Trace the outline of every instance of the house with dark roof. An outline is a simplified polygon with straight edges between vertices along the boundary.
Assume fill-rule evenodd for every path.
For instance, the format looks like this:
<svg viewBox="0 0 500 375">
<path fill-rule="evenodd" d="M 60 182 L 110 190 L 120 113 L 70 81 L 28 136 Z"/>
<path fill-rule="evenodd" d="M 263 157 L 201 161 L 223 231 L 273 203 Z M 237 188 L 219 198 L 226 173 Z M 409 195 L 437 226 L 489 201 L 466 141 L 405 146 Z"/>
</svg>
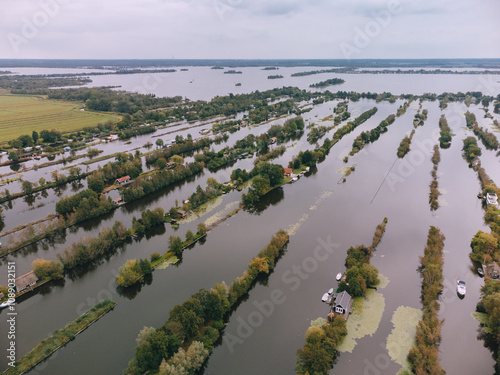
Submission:
<svg viewBox="0 0 500 375">
<path fill-rule="evenodd" d="M 19 293 L 25 290 L 34 286 L 39 280 L 37 276 L 35 275 L 33 271 L 31 271 L 20 277 L 15 279 L 16 291 Z"/>
<path fill-rule="evenodd" d="M 344 316 L 346 319 L 348 316 L 352 311 L 353 298 L 345 291 L 343 291 L 335 296 L 335 300 L 332 309 L 335 314 L 339 314 Z"/>
</svg>

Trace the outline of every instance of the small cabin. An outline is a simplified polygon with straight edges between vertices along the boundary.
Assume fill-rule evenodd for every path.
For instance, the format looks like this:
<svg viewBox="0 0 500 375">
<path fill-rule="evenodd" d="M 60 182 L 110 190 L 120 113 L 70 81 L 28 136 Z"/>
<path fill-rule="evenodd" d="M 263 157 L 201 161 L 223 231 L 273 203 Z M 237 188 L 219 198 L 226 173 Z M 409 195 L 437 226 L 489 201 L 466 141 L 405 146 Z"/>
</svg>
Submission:
<svg viewBox="0 0 500 375">
<path fill-rule="evenodd" d="M 39 280 L 32 270 L 26 274 L 15 279 L 15 281 L 16 291 L 19 293 L 25 290 L 34 286 Z"/>
<path fill-rule="evenodd" d="M 498 203 L 497 199 L 498 199 L 497 195 L 493 193 L 487 193 L 486 196 L 486 203 L 489 204 L 493 205 L 497 205 Z"/>
<path fill-rule="evenodd" d="M 336 296 L 333 308 L 334 313 L 343 315 L 346 317 L 351 313 L 353 301 L 351 296 L 345 291 L 343 291 Z"/>
<path fill-rule="evenodd" d="M 114 204 L 119 205 L 123 203 L 123 202 L 122 198 L 116 198 L 118 199 L 114 199 L 113 202 Z"/>
<path fill-rule="evenodd" d="M 284 168 L 284 177 L 292 177 L 293 171 L 293 169 L 291 168 Z"/>
<path fill-rule="evenodd" d="M 272 137 L 270 141 L 271 144 L 275 144 L 277 142 L 277 138 L 276 137 Z"/>
<path fill-rule="evenodd" d="M 131 179 L 129 175 L 116 179 L 115 183 L 118 185 L 124 185 L 130 183 Z"/>
<path fill-rule="evenodd" d="M 177 212 L 179 216 L 179 218 L 184 218 L 187 214 L 187 212 L 186 211 L 178 210 Z"/>
<path fill-rule="evenodd" d="M 176 164 L 175 162 L 167 162 L 166 167 L 169 169 L 174 168 Z"/>
</svg>

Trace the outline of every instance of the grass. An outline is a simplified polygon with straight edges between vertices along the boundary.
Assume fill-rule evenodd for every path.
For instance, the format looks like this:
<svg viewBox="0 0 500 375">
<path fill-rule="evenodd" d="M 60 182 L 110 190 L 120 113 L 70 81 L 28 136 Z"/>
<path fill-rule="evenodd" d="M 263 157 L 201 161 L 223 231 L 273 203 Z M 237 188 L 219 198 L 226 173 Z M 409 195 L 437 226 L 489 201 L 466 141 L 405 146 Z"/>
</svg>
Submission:
<svg viewBox="0 0 500 375">
<path fill-rule="evenodd" d="M 96 113 L 87 111 L 80 111 L 82 104 L 47 99 L 43 96 L 32 96 L 0 94 L 0 144 L 16 138 L 22 135 L 31 135 L 32 131 L 50 130 L 54 128 L 64 133 L 80 130 L 86 127 L 94 127 L 99 123 L 104 123 L 109 120 L 116 121 L 120 119 L 118 115 Z"/>
<path fill-rule="evenodd" d="M 8 368 L 10 369 L 4 373 L 7 375 L 11 375 L 24 373 L 49 356 L 66 343 L 74 339 L 76 335 L 87 328 L 101 317 L 112 309 L 113 309 L 116 303 L 109 300 L 103 300 L 97 304 L 90 310 L 63 328 L 54 332 L 52 336 L 44 340 L 37 346 L 19 361 L 16 362 L 14 367 Z"/>
</svg>

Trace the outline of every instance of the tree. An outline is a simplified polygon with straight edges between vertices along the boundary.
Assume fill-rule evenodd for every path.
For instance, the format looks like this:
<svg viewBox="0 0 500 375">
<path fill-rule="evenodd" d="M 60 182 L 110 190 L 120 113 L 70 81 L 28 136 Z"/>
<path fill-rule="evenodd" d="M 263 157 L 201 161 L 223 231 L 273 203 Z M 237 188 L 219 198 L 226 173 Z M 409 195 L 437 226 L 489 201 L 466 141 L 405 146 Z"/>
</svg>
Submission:
<svg viewBox="0 0 500 375">
<path fill-rule="evenodd" d="M 156 143 L 157 147 L 159 148 L 163 147 L 164 143 L 164 141 L 162 139 L 158 138 L 155 143 Z"/>
<path fill-rule="evenodd" d="M 39 137 L 39 136 L 38 132 L 34 131 L 32 133 L 32 139 L 35 145 L 36 144 L 37 144 Z"/>
<path fill-rule="evenodd" d="M 8 159 L 15 162 L 18 161 L 19 158 L 17 152 L 13 151 L 12 150 L 9 154 Z"/>
<path fill-rule="evenodd" d="M 139 264 L 142 274 L 146 275 L 151 274 L 153 270 L 152 269 L 150 262 L 146 259 L 141 259 L 139 263 Z"/>
<path fill-rule="evenodd" d="M 87 177 L 88 188 L 96 192 L 96 193 L 100 193 L 104 190 L 105 184 L 104 179 L 102 173 L 94 173 L 90 175 Z"/>
<path fill-rule="evenodd" d="M 127 287 L 134 284 L 139 280 L 141 276 L 140 272 L 141 270 L 139 264 L 139 262 L 135 259 L 131 260 L 127 260 L 126 264 L 119 268 L 119 274 L 115 280 L 120 286 Z"/>
<path fill-rule="evenodd" d="M 157 160 L 155 163 L 156 167 L 161 170 L 165 169 L 167 165 L 167 160 L 164 158 L 162 157 L 158 159 Z"/>
<path fill-rule="evenodd" d="M 169 216 L 173 219 L 178 219 L 179 217 L 178 209 L 175 207 L 171 207 L 169 211 Z"/>
<path fill-rule="evenodd" d="M 181 165 L 184 163 L 184 159 L 181 156 L 177 155 L 173 155 L 170 159 L 171 162 L 175 162 L 176 164 Z"/>
<path fill-rule="evenodd" d="M 197 234 L 199 235 L 203 235 L 207 233 L 207 229 L 205 223 L 202 222 L 197 225 Z"/>
<path fill-rule="evenodd" d="M 194 239 L 194 235 L 192 231 L 190 230 L 189 229 L 186 233 L 186 242 L 191 243 Z"/>
<path fill-rule="evenodd" d="M 169 251 L 173 253 L 174 255 L 178 257 L 182 256 L 183 249 L 183 245 L 182 241 L 180 237 L 171 235 L 169 238 Z"/>
<path fill-rule="evenodd" d="M 45 178 L 41 177 L 38 182 L 41 187 L 43 187 L 46 183 L 46 182 Z"/>
<path fill-rule="evenodd" d="M 33 184 L 30 182 L 26 180 L 22 182 L 22 189 L 25 194 L 31 194 L 33 191 Z"/>
<path fill-rule="evenodd" d="M 35 274 L 40 280 L 51 279 L 61 279 L 64 277 L 63 270 L 63 266 L 61 262 L 55 261 L 47 261 L 43 259 L 37 259 L 32 262 L 33 270 Z"/>
</svg>

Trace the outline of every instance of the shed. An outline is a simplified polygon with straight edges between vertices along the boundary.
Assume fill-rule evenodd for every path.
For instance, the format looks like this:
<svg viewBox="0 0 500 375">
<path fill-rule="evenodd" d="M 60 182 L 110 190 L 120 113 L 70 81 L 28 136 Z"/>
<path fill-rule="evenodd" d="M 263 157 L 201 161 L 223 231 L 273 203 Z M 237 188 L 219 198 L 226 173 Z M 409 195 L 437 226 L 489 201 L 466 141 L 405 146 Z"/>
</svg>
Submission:
<svg viewBox="0 0 500 375">
<path fill-rule="evenodd" d="M 32 270 L 24 275 L 17 278 L 15 280 L 16 289 L 18 293 L 23 291 L 26 289 L 30 288 L 35 285 L 38 281 L 39 280 Z"/>
<path fill-rule="evenodd" d="M 284 176 L 287 177 L 291 177 L 293 173 L 293 169 L 291 168 L 284 168 Z"/>
<path fill-rule="evenodd" d="M 338 314 L 348 315 L 350 313 L 352 309 L 352 305 L 353 301 L 350 295 L 345 291 L 342 291 L 344 292 L 339 293 L 335 300 L 334 307 L 334 312 Z"/>
</svg>

